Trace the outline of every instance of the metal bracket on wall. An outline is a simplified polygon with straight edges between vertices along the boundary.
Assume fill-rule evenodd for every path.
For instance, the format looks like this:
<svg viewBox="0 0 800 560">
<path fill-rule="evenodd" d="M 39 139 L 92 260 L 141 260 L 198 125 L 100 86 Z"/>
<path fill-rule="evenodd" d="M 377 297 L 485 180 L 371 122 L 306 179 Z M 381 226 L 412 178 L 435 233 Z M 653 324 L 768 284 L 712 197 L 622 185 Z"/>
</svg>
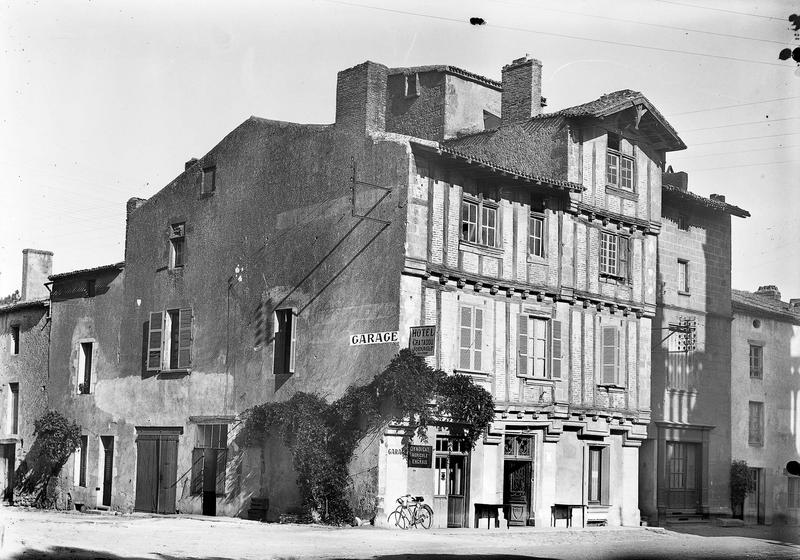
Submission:
<svg viewBox="0 0 800 560">
<path fill-rule="evenodd" d="M 357 165 L 354 158 L 351 158 L 352 163 L 351 186 L 351 212 L 353 217 L 374 221 L 388 226 L 391 222 L 389 221 L 373 217 L 369 215 L 378 205 L 390 195 L 393 190 L 393 187 L 387 187 L 363 181 L 357 179 Z M 356 211 L 356 184 L 364 185 L 384 191 L 383 195 L 367 210 L 365 214 L 358 214 Z"/>
</svg>

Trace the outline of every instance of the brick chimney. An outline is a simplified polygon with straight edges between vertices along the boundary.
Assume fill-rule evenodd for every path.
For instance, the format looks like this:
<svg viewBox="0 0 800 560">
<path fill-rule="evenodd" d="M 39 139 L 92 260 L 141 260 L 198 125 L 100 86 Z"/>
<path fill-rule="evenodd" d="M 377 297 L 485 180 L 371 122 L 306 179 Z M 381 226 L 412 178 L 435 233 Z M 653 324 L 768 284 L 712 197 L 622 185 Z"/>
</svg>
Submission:
<svg viewBox="0 0 800 560">
<path fill-rule="evenodd" d="M 44 284 L 48 281 L 48 276 L 52 274 L 52 264 L 53 252 L 33 249 L 23 249 L 23 256 L 22 285 L 20 297 L 22 301 L 46 298 L 50 295 Z"/>
<path fill-rule="evenodd" d="M 688 192 L 688 173 L 681 171 L 672 173 L 670 165 L 667 172 L 662 173 L 662 183 L 672 185 L 676 187 L 683 192 Z"/>
<path fill-rule="evenodd" d="M 386 96 L 388 73 L 388 68 L 383 65 L 368 61 L 350 68 L 339 72 L 337 79 L 336 102 L 336 127 L 363 133 L 385 131 Z"/>
<path fill-rule="evenodd" d="M 781 299 L 781 295 L 776 285 L 766 285 L 764 286 L 760 286 L 756 292 L 756 294 L 762 296 L 771 298 L 780 301 Z"/>
<path fill-rule="evenodd" d="M 539 60 L 533 59 L 526 55 L 503 67 L 502 72 L 501 121 L 504 124 L 525 120 L 541 114 L 544 105 L 541 93 L 541 74 L 542 64 Z"/>
<path fill-rule="evenodd" d="M 711 194 L 709 199 L 720 202 L 725 203 L 726 201 L 725 195 L 715 194 Z"/>
</svg>

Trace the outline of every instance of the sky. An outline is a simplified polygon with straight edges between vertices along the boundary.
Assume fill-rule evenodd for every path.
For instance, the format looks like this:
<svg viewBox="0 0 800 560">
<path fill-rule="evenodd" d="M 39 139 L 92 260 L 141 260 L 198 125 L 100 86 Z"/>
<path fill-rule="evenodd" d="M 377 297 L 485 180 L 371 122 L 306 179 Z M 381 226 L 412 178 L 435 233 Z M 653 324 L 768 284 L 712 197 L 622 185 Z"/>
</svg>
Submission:
<svg viewBox="0 0 800 560">
<path fill-rule="evenodd" d="M 334 122 L 336 72 L 370 59 L 390 67 L 447 64 L 499 80 L 502 66 L 527 54 L 543 62 L 543 94 L 551 111 L 588 101 L 619 89 L 640 90 L 677 130 L 689 149 L 668 154 L 667 164 L 689 173 L 689 190 L 705 196 L 716 192 L 751 213 L 750 219 L 732 218 L 733 287 L 752 291 L 765 284 L 777 284 L 785 300 L 800 297 L 800 74 L 797 63 L 777 59 L 781 48 L 800 46 L 787 17 L 800 11 L 800 3 L 781 0 L 748 1 L 730 0 L 479 0 L 416 0 L 168 1 L 164 0 L 24 2 L 0 3 L 0 210 L 0 298 L 20 287 L 23 248 L 53 250 L 55 274 L 124 260 L 125 202 L 131 197 L 150 197 L 183 171 L 185 160 L 203 155 L 250 115 L 303 123 Z M 485 26 L 469 25 L 470 17 L 484 18 Z"/>
</svg>

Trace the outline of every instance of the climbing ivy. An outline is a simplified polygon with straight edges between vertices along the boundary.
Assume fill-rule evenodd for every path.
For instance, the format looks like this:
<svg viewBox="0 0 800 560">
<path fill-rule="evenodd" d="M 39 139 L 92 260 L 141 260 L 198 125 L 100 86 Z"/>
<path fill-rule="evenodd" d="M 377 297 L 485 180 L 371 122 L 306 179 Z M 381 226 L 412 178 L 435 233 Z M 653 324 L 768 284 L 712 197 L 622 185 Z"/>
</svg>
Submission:
<svg viewBox="0 0 800 560">
<path fill-rule="evenodd" d="M 263 445 L 269 436 L 278 436 L 290 450 L 303 504 L 307 511 L 316 511 L 325 523 L 350 523 L 354 515 L 346 498 L 349 482 L 348 465 L 358 444 L 367 436 L 384 430 L 389 424 L 406 426 L 403 438 L 404 450 L 415 436 L 426 442 L 428 427 L 434 424 L 446 423 L 452 436 L 463 438 L 470 446 L 474 445 L 493 418 L 494 410 L 491 394 L 464 375 L 448 375 L 440 370 L 434 370 L 420 357 L 405 348 L 369 384 L 348 387 L 343 396 L 330 404 L 317 395 L 301 392 L 295 393 L 288 401 L 265 403 L 251 408 L 244 415 L 242 434 L 245 445 Z"/>
</svg>

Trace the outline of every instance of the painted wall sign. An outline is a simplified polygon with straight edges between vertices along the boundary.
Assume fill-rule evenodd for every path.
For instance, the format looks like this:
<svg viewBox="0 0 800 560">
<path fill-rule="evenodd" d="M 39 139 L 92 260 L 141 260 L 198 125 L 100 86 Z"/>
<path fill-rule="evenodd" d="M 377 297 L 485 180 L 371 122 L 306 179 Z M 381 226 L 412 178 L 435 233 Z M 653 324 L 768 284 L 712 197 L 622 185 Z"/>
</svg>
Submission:
<svg viewBox="0 0 800 560">
<path fill-rule="evenodd" d="M 436 325 L 431 325 L 427 326 L 420 326 L 410 327 L 409 347 L 414 354 L 423 357 L 430 356 L 434 356 L 435 352 Z"/>
<path fill-rule="evenodd" d="M 408 453 L 408 467 L 431 468 L 432 464 L 432 446 L 414 445 L 410 445 Z"/>
<path fill-rule="evenodd" d="M 350 346 L 387 343 L 398 343 L 398 331 L 387 331 L 385 332 L 355 334 L 350 336 Z"/>
</svg>

